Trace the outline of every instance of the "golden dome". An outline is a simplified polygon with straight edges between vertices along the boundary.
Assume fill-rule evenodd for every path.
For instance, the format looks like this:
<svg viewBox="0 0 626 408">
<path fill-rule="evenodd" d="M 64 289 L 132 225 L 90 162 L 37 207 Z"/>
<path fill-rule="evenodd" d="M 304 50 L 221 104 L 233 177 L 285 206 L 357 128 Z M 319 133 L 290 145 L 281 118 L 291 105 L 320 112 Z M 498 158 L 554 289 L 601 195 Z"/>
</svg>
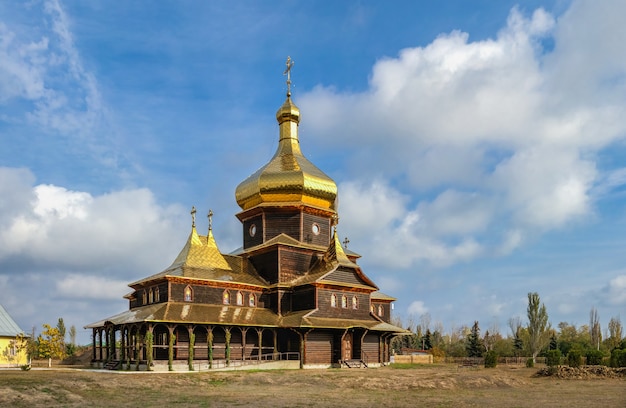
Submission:
<svg viewBox="0 0 626 408">
<path fill-rule="evenodd" d="M 263 203 L 302 203 L 321 208 L 335 210 L 335 202 L 337 195 L 337 187 L 334 181 L 304 157 L 301 152 L 298 137 L 298 127 L 300 116 L 299 108 L 292 102 L 288 92 L 287 99 L 277 112 L 276 117 L 279 124 L 279 143 L 276 153 L 268 163 L 241 183 L 236 189 L 236 200 L 241 209 L 246 210 Z"/>
</svg>

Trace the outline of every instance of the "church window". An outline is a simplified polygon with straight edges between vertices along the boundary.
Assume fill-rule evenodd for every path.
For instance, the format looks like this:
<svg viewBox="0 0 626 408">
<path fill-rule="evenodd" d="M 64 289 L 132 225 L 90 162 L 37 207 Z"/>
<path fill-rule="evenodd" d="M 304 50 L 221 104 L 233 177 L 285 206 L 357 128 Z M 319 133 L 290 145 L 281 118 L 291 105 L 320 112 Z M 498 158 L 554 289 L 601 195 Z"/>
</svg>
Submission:
<svg viewBox="0 0 626 408">
<path fill-rule="evenodd" d="M 383 309 L 382 305 L 379 305 L 378 308 L 378 316 L 382 316 L 384 315 L 383 310 Z"/>
<path fill-rule="evenodd" d="M 348 306 L 348 301 L 346 296 L 344 295 L 342 295 L 341 303 L 342 308 L 347 308 Z"/>
<path fill-rule="evenodd" d="M 250 294 L 249 297 L 249 307 L 256 307 L 256 296 L 254 294 Z"/>
<path fill-rule="evenodd" d="M 143 290 L 142 297 L 142 304 L 147 304 L 147 294 L 145 290 Z"/>
<path fill-rule="evenodd" d="M 236 304 L 240 306 L 243 305 L 243 301 L 244 297 L 242 293 L 243 292 L 238 291 L 236 295 Z"/>
<path fill-rule="evenodd" d="M 159 289 L 158 285 L 155 289 L 154 294 L 154 301 L 156 302 L 160 302 L 160 296 Z"/>
<path fill-rule="evenodd" d="M 191 302 L 193 299 L 193 291 L 191 287 L 191 286 L 187 285 L 184 291 L 184 301 L 189 302 Z"/>
<path fill-rule="evenodd" d="M 257 229 L 256 225 L 252 223 L 249 229 L 249 234 L 252 238 L 253 237 L 256 235 Z"/>
<path fill-rule="evenodd" d="M 371 313 L 375 313 L 375 307 L 372 303 L 370 306 L 370 311 Z"/>
<path fill-rule="evenodd" d="M 230 304 L 230 294 L 228 290 L 225 290 L 223 293 L 223 304 L 228 305 Z"/>
<path fill-rule="evenodd" d="M 148 303 L 153 303 L 154 301 L 154 293 L 152 288 L 150 288 L 148 296 Z"/>
<path fill-rule="evenodd" d="M 337 307 L 337 298 L 336 294 L 332 294 L 330 299 L 331 307 Z"/>
<path fill-rule="evenodd" d="M 313 224 L 312 225 L 312 231 L 314 235 L 319 235 L 321 230 L 319 224 L 315 223 Z"/>
<path fill-rule="evenodd" d="M 358 309 L 358 299 L 356 295 L 355 294 L 352 298 L 352 309 Z"/>
</svg>

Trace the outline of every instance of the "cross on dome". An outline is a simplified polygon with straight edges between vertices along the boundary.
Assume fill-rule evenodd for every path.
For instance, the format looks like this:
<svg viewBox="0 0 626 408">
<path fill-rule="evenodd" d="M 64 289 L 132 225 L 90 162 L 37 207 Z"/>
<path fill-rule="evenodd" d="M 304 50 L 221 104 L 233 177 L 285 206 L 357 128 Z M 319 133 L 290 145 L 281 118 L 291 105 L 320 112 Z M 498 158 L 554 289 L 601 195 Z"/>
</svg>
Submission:
<svg viewBox="0 0 626 408">
<path fill-rule="evenodd" d="M 291 95 L 291 89 L 290 91 L 291 85 L 290 73 L 292 66 L 293 68 L 294 62 L 289 55 L 286 61 L 286 68 L 283 74 L 287 76 L 287 96 L 290 97 Z"/>
</svg>

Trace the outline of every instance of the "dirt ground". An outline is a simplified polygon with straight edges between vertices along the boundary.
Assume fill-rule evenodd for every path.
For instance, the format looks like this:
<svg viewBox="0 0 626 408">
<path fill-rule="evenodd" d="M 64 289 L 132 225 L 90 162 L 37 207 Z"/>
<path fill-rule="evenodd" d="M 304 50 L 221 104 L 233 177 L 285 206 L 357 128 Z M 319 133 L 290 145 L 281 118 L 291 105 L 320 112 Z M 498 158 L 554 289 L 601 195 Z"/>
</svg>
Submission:
<svg viewBox="0 0 626 408">
<path fill-rule="evenodd" d="M 243 371 L 186 373 L 162 373 L 94 371 L 71 368 L 64 369 L 0 370 L 0 406 L 23 407 L 46 406 L 85 407 L 118 406 L 123 407 L 146 407 L 172 405 L 180 407 L 236 407 L 259 406 L 286 407 L 344 407 L 349 406 L 372 407 L 595 407 L 626 407 L 626 376 L 619 375 L 612 378 L 598 375 L 588 375 L 583 378 L 565 378 L 537 375 L 539 370 L 519 367 L 500 366 L 494 369 L 476 368 L 460 368 L 454 365 L 431 365 L 400 369 L 391 367 L 358 369 Z"/>
</svg>

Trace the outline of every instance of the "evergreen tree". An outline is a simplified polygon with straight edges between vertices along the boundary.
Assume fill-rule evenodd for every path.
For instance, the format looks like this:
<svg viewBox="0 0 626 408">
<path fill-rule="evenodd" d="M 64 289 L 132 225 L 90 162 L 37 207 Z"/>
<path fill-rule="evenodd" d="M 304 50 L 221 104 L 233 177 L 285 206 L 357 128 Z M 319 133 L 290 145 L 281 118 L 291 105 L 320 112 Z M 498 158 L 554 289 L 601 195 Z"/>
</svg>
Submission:
<svg viewBox="0 0 626 408">
<path fill-rule="evenodd" d="M 540 298 L 537 292 L 532 293 L 528 293 L 528 303 L 527 312 L 528 320 L 529 346 L 533 363 L 536 363 L 536 357 L 547 344 L 549 341 L 549 337 L 547 336 L 549 327 L 547 310 L 544 304 L 540 303 Z"/>
<path fill-rule="evenodd" d="M 426 333 L 423 339 L 423 344 L 424 350 L 428 350 L 432 349 L 432 335 L 430 331 L 430 329 L 427 329 Z"/>
<path fill-rule="evenodd" d="M 475 321 L 467 338 L 466 348 L 468 357 L 482 357 L 484 348 L 480 335 L 480 330 L 479 326 L 478 321 Z"/>
<path fill-rule="evenodd" d="M 555 333 L 552 333 L 550 340 L 549 350 L 557 350 L 558 348 L 558 343 L 557 338 Z"/>
</svg>

